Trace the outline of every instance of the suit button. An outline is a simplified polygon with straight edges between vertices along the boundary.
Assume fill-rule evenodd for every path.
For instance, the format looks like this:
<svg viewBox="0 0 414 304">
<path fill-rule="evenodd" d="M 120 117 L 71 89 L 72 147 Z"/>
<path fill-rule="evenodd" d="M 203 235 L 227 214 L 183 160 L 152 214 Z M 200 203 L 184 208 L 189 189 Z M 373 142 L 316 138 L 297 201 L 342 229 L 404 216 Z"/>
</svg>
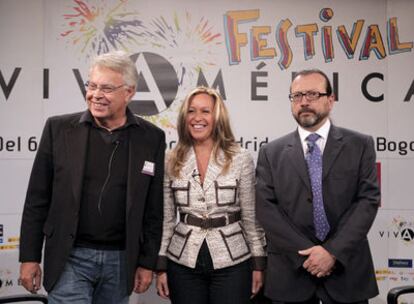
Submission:
<svg viewBox="0 0 414 304">
<path fill-rule="evenodd" d="M 74 234 L 71 234 L 69 235 L 71 239 L 74 239 Z"/>
<path fill-rule="evenodd" d="M 312 203 L 312 198 L 308 198 L 307 201 L 308 203 Z"/>
<path fill-rule="evenodd" d="M 203 202 L 205 202 L 205 198 L 204 197 L 200 197 L 198 200 L 198 201 Z"/>
</svg>

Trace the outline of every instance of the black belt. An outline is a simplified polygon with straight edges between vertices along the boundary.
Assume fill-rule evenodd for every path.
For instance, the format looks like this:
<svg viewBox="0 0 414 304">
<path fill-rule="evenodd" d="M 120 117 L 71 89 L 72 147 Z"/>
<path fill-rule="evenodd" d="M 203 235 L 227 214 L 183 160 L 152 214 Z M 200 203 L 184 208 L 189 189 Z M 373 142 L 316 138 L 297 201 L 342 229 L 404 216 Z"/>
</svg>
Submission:
<svg viewBox="0 0 414 304">
<path fill-rule="evenodd" d="M 226 216 L 224 216 L 213 218 L 202 218 L 186 213 L 180 213 L 180 221 L 189 225 L 200 227 L 204 229 L 207 229 L 221 227 L 228 225 L 241 220 L 241 215 L 240 211 L 238 212 L 230 213 Z"/>
</svg>

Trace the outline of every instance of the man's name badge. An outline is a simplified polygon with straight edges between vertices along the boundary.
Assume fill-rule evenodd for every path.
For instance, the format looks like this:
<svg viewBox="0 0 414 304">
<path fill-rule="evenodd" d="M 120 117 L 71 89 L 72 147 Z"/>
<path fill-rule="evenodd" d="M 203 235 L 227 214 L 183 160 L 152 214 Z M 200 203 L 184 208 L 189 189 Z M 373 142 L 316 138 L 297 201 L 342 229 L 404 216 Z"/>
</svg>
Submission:
<svg viewBox="0 0 414 304">
<path fill-rule="evenodd" d="M 149 175 L 154 176 L 155 163 L 154 165 L 154 163 L 149 161 L 145 161 L 143 166 L 142 173 L 145 174 Z"/>
</svg>

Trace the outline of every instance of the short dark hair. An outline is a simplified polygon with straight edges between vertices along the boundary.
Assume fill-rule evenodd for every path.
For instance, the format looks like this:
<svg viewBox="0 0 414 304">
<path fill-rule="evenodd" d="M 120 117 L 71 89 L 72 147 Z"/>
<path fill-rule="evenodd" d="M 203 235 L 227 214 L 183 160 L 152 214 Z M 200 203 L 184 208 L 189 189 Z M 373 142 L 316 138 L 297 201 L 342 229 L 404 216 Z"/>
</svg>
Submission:
<svg viewBox="0 0 414 304">
<path fill-rule="evenodd" d="M 326 74 L 322 71 L 318 69 L 305 69 L 293 74 L 292 81 L 293 82 L 297 77 L 302 76 L 307 76 L 313 74 L 318 74 L 322 76 L 325 80 L 326 84 L 326 92 L 328 95 L 329 97 L 332 93 L 332 86 L 330 81 Z"/>
</svg>

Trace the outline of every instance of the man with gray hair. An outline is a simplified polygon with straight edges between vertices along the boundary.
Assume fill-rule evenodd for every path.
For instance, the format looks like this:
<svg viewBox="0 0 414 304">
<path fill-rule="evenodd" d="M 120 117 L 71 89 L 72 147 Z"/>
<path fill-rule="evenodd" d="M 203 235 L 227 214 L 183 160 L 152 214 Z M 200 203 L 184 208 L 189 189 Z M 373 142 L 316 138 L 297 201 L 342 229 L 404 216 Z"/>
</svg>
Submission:
<svg viewBox="0 0 414 304">
<path fill-rule="evenodd" d="M 47 120 L 34 162 L 28 187 L 22 219 L 20 245 L 20 281 L 28 291 L 35 293 L 40 289 L 42 273 L 40 266 L 44 239 L 44 286 L 48 293 L 49 303 L 128 303 L 128 297 L 132 290 L 139 293 L 146 291 L 151 283 L 161 240 L 163 200 L 162 184 L 164 167 L 165 135 L 163 131 L 146 121 L 134 115 L 127 107 L 136 91 L 138 75 L 135 65 L 126 53 L 118 51 L 97 56 L 92 62 L 86 87 L 87 110 L 83 112 L 53 117 Z"/>
</svg>

